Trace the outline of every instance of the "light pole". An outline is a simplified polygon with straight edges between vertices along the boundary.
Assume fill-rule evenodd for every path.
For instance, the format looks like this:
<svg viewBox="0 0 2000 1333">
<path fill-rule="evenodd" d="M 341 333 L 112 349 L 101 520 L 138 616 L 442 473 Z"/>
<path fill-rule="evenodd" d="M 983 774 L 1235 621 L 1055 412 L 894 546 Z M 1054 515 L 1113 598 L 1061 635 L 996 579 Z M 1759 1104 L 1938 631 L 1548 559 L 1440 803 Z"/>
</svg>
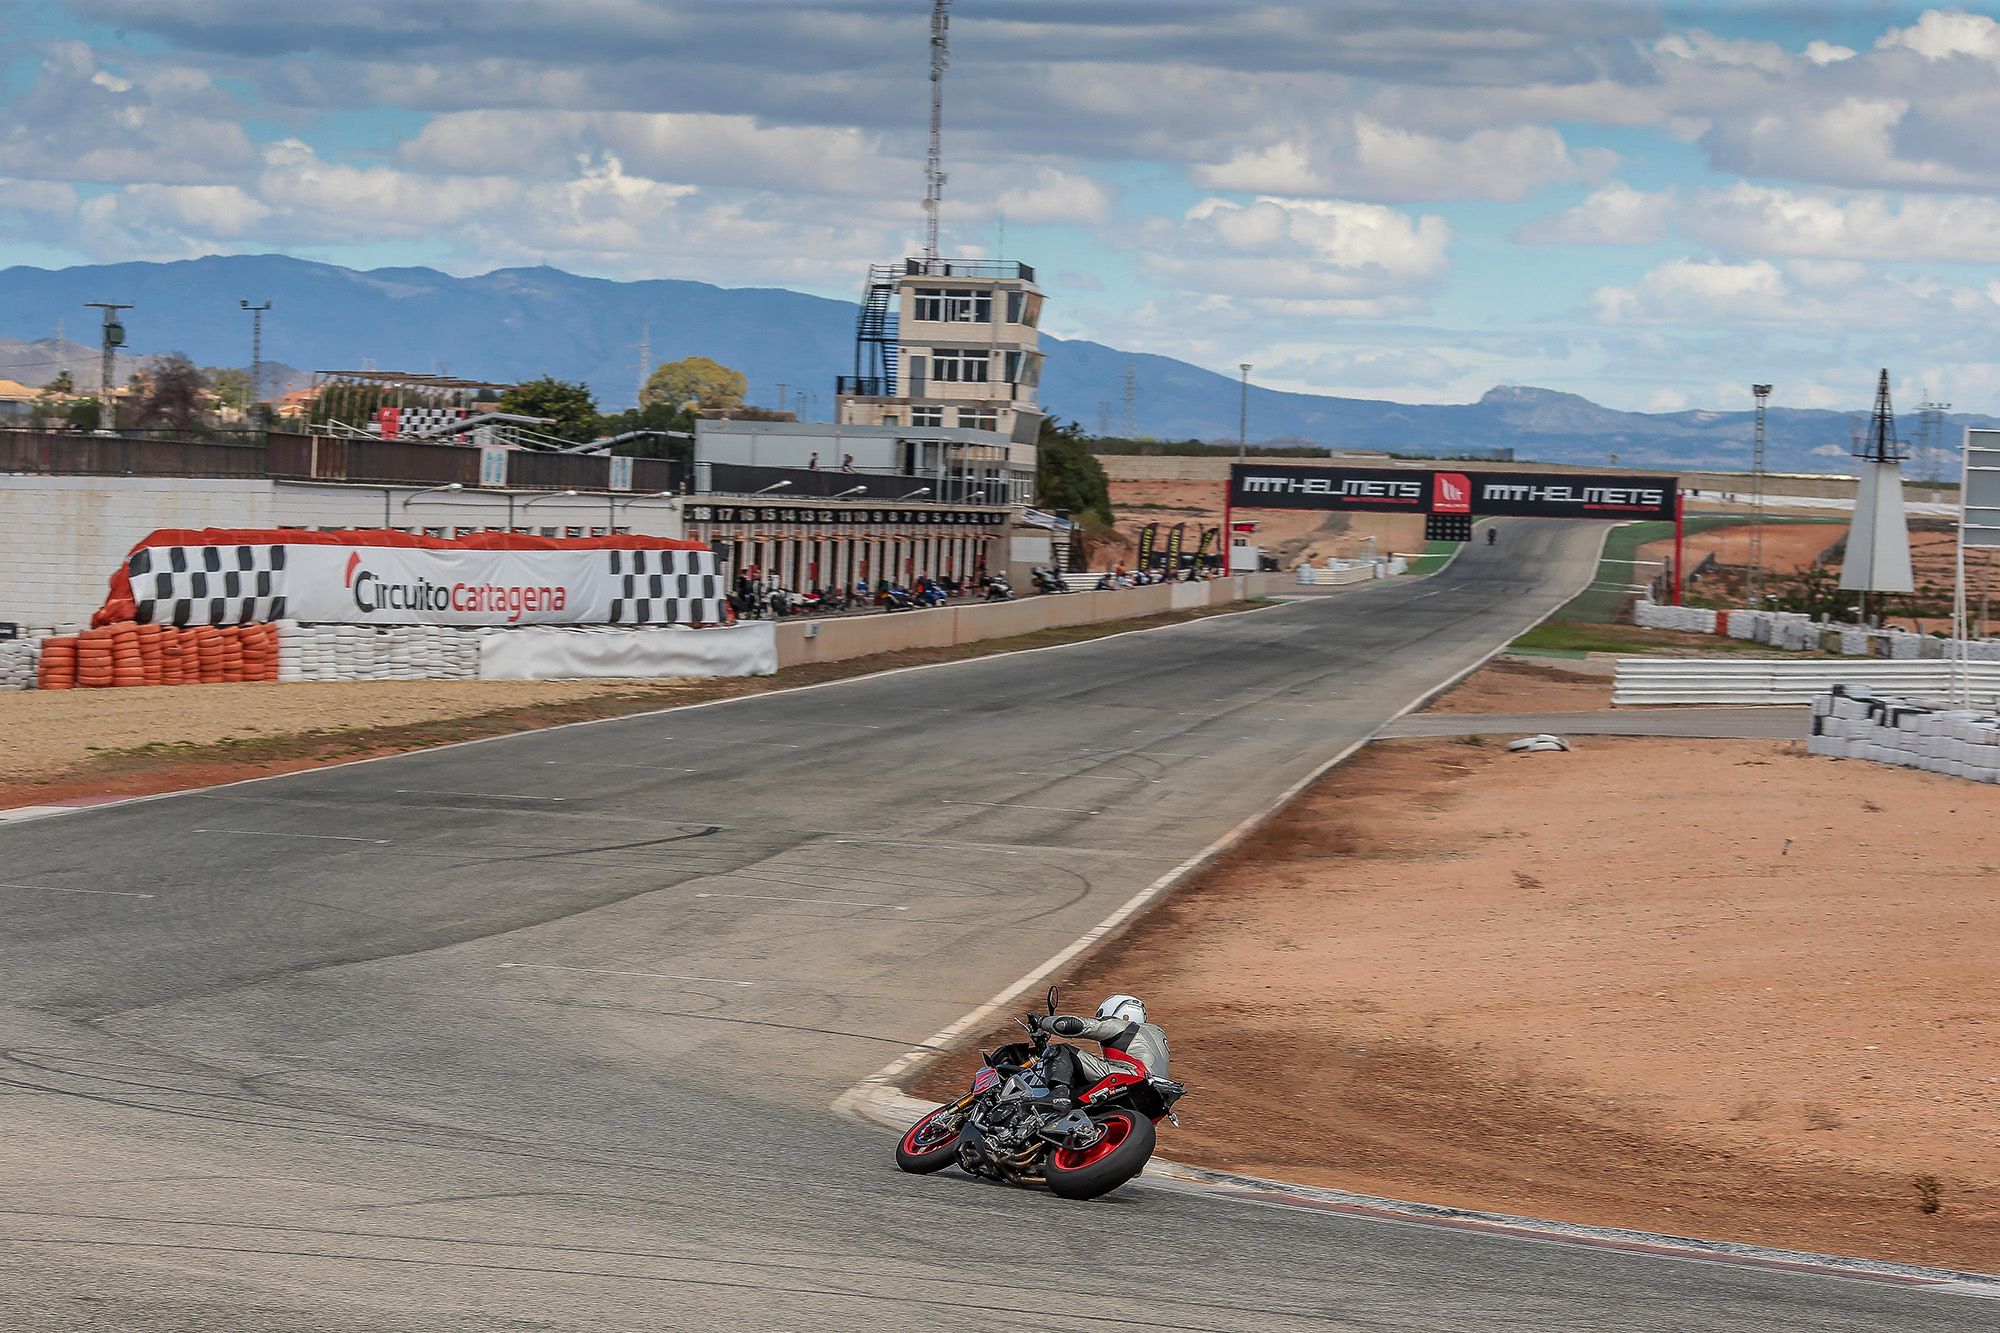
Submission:
<svg viewBox="0 0 2000 1333">
<path fill-rule="evenodd" d="M 1746 606 L 1760 608 L 1762 528 L 1765 504 L 1765 470 L 1766 404 L 1773 387 L 1769 384 L 1752 384 L 1752 391 L 1756 401 L 1753 455 L 1753 521 L 1749 531 L 1746 583 Z"/>
<path fill-rule="evenodd" d="M 548 501 L 575 497 L 580 493 L 574 489 L 567 489 L 560 492 L 539 496 L 520 503 L 519 507 L 523 509 Z M 508 492 L 509 509 L 508 516 L 508 526 L 510 534 L 514 529 L 515 506 L 515 496 L 513 492 Z"/>
<path fill-rule="evenodd" d="M 621 501 L 616 498 L 615 494 L 606 496 L 609 502 L 608 525 L 611 532 L 615 536 L 617 524 L 617 515 L 619 510 L 648 499 L 673 499 L 676 493 L 668 489 L 634 497 Z"/>
<path fill-rule="evenodd" d="M 904 495 L 897 497 L 898 501 L 909 500 L 921 495 L 930 494 L 931 488 L 927 486 L 911 491 Z"/>
<path fill-rule="evenodd" d="M 101 406 L 99 426 L 116 426 L 116 415 L 112 408 L 111 391 L 114 374 L 114 349 L 126 343 L 126 332 L 122 322 L 117 319 L 117 312 L 132 308 L 130 304 L 93 302 L 85 304 L 87 308 L 97 308 L 102 311 L 100 389 Z"/>
<path fill-rule="evenodd" d="M 262 314 L 272 308 L 272 302 L 268 300 L 260 305 L 253 305 L 246 300 L 240 300 L 239 304 L 242 309 L 251 313 L 253 318 L 253 352 L 251 374 L 249 415 L 254 418 L 261 400 L 261 328 Z"/>
<path fill-rule="evenodd" d="M 426 494 L 444 492 L 456 492 L 464 490 L 463 483 L 453 482 L 424 488 L 413 492 L 402 501 L 402 506 L 405 510 L 419 497 Z M 390 499 L 393 491 L 389 488 L 384 488 L 385 499 L 384 528 L 389 529 L 391 525 Z"/>
<path fill-rule="evenodd" d="M 793 484 L 788 480 L 781 480 L 751 493 L 753 497 L 789 487 Z"/>
<path fill-rule="evenodd" d="M 827 498 L 836 499 L 841 499 L 850 496 L 864 493 L 867 489 L 865 485 L 859 485 Z"/>
<path fill-rule="evenodd" d="M 1247 451 L 1247 399 L 1248 377 L 1253 367 L 1251 363 L 1240 363 L 1241 380 L 1239 410 L 1239 441 L 1238 462 L 1244 461 Z"/>
</svg>

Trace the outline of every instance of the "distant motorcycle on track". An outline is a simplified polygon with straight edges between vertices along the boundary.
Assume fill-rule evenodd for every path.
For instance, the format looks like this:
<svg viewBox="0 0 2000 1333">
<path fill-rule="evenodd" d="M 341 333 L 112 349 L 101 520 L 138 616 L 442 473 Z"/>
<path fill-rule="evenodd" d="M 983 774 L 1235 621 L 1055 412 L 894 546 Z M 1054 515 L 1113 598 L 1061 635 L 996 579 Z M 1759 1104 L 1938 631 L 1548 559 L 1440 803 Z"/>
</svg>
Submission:
<svg viewBox="0 0 2000 1333">
<path fill-rule="evenodd" d="M 1107 1047 L 1103 1055 L 1120 1068 L 1081 1093 L 1074 1108 L 1059 1114 L 1051 1104 L 1049 1087 L 1042 1069 L 1051 1038 L 1037 1014 L 1018 1019 L 1030 1037 L 983 1054 L 968 1094 L 929 1112 L 907 1131 L 896 1148 L 896 1164 L 906 1172 L 928 1174 L 956 1164 L 972 1174 L 1011 1184 L 1045 1183 L 1057 1196 L 1082 1200 L 1109 1193 L 1139 1175 L 1152 1155 L 1159 1120 L 1177 1121 L 1172 1108 L 1186 1091 L 1182 1083 L 1149 1075 L 1137 1061 Z M 1056 1012 L 1057 991 L 1052 987 L 1045 998 L 1050 1016 Z"/>
</svg>

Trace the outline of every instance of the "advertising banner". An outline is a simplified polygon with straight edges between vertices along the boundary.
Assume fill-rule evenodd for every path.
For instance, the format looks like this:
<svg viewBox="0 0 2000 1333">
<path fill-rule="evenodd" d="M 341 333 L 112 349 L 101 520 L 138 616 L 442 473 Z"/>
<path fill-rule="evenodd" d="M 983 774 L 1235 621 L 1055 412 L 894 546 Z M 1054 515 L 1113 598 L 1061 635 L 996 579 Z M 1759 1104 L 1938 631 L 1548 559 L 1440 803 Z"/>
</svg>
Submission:
<svg viewBox="0 0 2000 1333">
<path fill-rule="evenodd" d="M 1170 530 L 1167 543 L 1167 567 L 1174 569 L 1179 569 L 1183 550 L 1185 528 L 1186 524 L 1177 524 Z"/>
<path fill-rule="evenodd" d="M 1139 569 L 1150 568 L 1158 537 L 1158 523 L 1146 525 L 1140 532 L 1137 545 L 1136 562 Z"/>
<path fill-rule="evenodd" d="M 376 625 L 719 624 L 729 618 L 714 553 L 693 543 L 641 538 L 560 540 L 516 538 L 382 542 L 388 533 L 355 534 L 159 532 L 132 552 L 122 573 L 127 599 L 120 599 L 117 579 L 103 615 L 172 625 L 237 624 L 279 619 Z M 266 541 L 162 540 L 264 537 Z"/>
<path fill-rule="evenodd" d="M 1431 469 L 1379 469 L 1240 463 L 1231 466 L 1230 503 L 1239 508 L 1331 510 L 1578 518 L 1673 519 L 1676 510 L 1677 482 L 1672 476 L 1641 474 L 1600 474 Z"/>
</svg>

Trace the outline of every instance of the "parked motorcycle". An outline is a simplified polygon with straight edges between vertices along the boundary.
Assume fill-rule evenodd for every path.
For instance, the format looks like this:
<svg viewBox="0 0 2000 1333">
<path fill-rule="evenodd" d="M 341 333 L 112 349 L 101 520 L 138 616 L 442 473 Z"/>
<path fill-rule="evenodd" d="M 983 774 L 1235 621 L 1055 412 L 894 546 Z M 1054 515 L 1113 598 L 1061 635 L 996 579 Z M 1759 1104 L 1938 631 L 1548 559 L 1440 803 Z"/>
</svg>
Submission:
<svg viewBox="0 0 2000 1333">
<path fill-rule="evenodd" d="M 1181 1083 L 1148 1074 L 1137 1061 L 1107 1048 L 1102 1054 L 1119 1069 L 1078 1095 L 1076 1107 L 1064 1114 L 1054 1111 L 1042 1065 L 1051 1037 L 1036 1014 L 1019 1019 L 1030 1038 L 983 1054 L 968 1094 L 925 1115 L 898 1142 L 895 1161 L 904 1172 L 927 1174 L 955 1164 L 972 1174 L 1015 1185 L 1042 1182 L 1061 1198 L 1088 1199 L 1110 1192 L 1139 1175 L 1152 1154 L 1159 1120 L 1177 1122 L 1172 1107 L 1186 1091 Z M 1057 990 L 1052 986 L 1045 997 L 1050 1016 L 1056 1012 Z"/>
<path fill-rule="evenodd" d="M 909 591 L 899 585 L 893 585 L 885 590 L 881 599 L 883 611 L 892 612 L 918 609 L 918 603 Z"/>
</svg>

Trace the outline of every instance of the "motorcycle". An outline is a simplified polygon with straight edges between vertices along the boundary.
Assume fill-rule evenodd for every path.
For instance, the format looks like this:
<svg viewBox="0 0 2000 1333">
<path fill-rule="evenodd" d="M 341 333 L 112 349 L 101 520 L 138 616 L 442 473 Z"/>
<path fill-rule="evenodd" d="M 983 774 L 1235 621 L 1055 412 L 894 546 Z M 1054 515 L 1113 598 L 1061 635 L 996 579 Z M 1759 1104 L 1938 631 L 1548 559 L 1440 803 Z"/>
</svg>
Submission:
<svg viewBox="0 0 2000 1333">
<path fill-rule="evenodd" d="M 908 590 L 899 585 L 890 586 L 882 595 L 881 602 L 884 612 L 893 612 L 919 609 L 919 604 Z"/>
<path fill-rule="evenodd" d="M 1011 585 L 1006 578 L 997 576 L 989 579 L 985 592 L 985 600 L 989 602 L 1012 600 L 1014 595 Z"/>
<path fill-rule="evenodd" d="M 1030 1037 L 985 1053 L 967 1094 L 926 1114 L 907 1131 L 896 1148 L 896 1164 L 907 1173 L 928 1174 L 955 1164 L 974 1175 L 1010 1184 L 1044 1183 L 1059 1197 L 1081 1200 L 1107 1194 L 1139 1175 L 1153 1153 L 1160 1119 L 1179 1125 L 1172 1108 L 1186 1091 L 1178 1081 L 1149 1075 L 1137 1061 L 1107 1047 L 1103 1054 L 1118 1069 L 1079 1094 L 1074 1109 L 1060 1114 L 1051 1105 L 1043 1064 L 1051 1035 L 1035 1014 L 1018 1019 Z M 1050 1016 L 1056 1013 L 1057 990 L 1052 986 L 1045 997 Z"/>
</svg>

